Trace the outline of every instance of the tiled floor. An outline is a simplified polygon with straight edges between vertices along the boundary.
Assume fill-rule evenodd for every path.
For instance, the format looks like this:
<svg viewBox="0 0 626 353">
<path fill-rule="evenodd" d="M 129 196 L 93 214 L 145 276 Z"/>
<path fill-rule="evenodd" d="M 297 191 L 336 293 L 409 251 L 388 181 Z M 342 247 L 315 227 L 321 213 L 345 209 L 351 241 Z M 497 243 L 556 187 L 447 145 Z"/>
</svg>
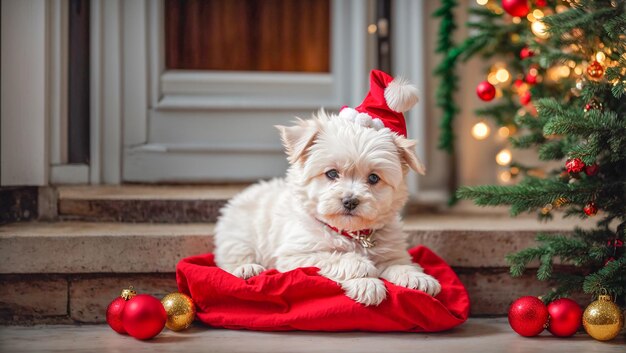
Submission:
<svg viewBox="0 0 626 353">
<path fill-rule="evenodd" d="M 166 330 L 151 341 L 139 341 L 129 337 L 118 335 L 105 325 L 65 326 L 0 327 L 0 352 L 7 352 L 134 352 L 185 352 L 223 352 L 227 353 L 250 352 L 260 353 L 265 352 L 279 353 L 284 352 L 357 352 L 362 353 L 421 352 L 430 353 L 445 352 L 482 353 L 499 352 L 531 353 L 544 352 L 580 353 L 599 352 L 626 352 L 626 341 L 623 333 L 615 340 L 608 342 L 597 342 L 582 332 L 570 338 L 559 339 L 545 333 L 535 338 L 523 338 L 512 332 L 505 318 L 492 319 L 471 319 L 465 324 L 449 332 L 432 334 L 394 333 L 366 333 L 360 332 L 342 333 L 294 332 L 276 333 L 220 330 L 197 326 L 179 333 Z"/>
</svg>

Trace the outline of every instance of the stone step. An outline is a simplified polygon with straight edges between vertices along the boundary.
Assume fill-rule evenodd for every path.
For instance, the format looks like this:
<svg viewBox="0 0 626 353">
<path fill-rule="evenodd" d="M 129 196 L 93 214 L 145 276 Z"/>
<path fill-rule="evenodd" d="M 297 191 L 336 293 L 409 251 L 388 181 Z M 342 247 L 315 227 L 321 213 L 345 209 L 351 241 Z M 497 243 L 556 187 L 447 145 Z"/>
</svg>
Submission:
<svg viewBox="0 0 626 353">
<path fill-rule="evenodd" d="M 64 186 L 58 187 L 58 215 L 61 220 L 133 222 L 174 223 L 203 222 L 215 222 L 219 213 L 219 209 L 234 195 L 245 188 L 248 184 L 229 184 L 225 185 L 145 185 L 99 186 Z"/>
<path fill-rule="evenodd" d="M 0 287 L 0 322 L 103 322 L 106 305 L 118 294 L 120 288 L 132 284 L 141 291 L 161 296 L 176 289 L 174 272 L 176 263 L 184 257 L 213 251 L 213 225 L 193 223 L 183 224 L 149 224 L 82 222 L 59 222 L 55 223 L 17 223 L 0 227 L 0 276 L 4 285 Z M 407 219 L 404 225 L 411 245 L 423 244 L 435 251 L 453 267 L 469 291 L 472 302 L 472 315 L 500 315 L 505 313 L 511 301 L 522 295 L 540 295 L 550 289 L 547 285 L 534 279 L 532 272 L 516 280 L 509 277 L 504 255 L 533 245 L 536 232 L 567 232 L 574 225 L 563 221 L 541 223 L 529 218 L 424 215 Z"/>
</svg>

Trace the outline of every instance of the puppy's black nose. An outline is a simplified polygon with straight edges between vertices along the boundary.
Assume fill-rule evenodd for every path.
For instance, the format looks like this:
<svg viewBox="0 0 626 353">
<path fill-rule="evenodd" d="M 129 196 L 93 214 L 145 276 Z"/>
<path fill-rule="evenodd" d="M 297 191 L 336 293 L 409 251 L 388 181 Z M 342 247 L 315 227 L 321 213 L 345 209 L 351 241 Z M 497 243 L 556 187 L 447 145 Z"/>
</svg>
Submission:
<svg viewBox="0 0 626 353">
<path fill-rule="evenodd" d="M 359 202 L 360 201 L 356 198 L 352 197 L 346 197 L 342 199 L 342 201 L 344 208 L 348 210 L 352 210 L 356 208 L 358 206 Z"/>
</svg>

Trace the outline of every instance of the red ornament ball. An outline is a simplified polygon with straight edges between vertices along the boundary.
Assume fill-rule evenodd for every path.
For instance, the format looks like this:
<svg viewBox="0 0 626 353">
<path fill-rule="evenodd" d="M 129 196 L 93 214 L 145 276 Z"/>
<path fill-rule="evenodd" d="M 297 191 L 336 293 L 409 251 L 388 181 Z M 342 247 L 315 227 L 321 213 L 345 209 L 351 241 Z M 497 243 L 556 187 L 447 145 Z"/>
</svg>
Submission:
<svg viewBox="0 0 626 353">
<path fill-rule="evenodd" d="M 526 105 L 529 104 L 532 98 L 530 91 L 526 91 L 520 95 L 520 102 L 522 105 Z"/>
<path fill-rule="evenodd" d="M 595 203 L 594 202 L 590 202 L 584 206 L 583 210 L 587 216 L 593 216 L 597 214 L 598 210 L 598 209 Z"/>
<path fill-rule="evenodd" d="M 502 0 L 501 4 L 503 9 L 512 16 L 522 17 L 526 16 L 529 12 L 530 8 L 528 0 Z"/>
<path fill-rule="evenodd" d="M 545 0 L 535 0 L 535 5 L 538 7 L 543 7 L 547 6 L 547 1 Z"/>
<path fill-rule="evenodd" d="M 490 83 L 487 81 L 483 81 L 477 85 L 476 92 L 479 98 L 484 101 L 490 101 L 494 98 L 496 94 L 496 90 L 494 86 Z"/>
<path fill-rule="evenodd" d="M 548 309 L 542 301 L 536 297 L 530 296 L 525 296 L 516 300 L 510 307 L 508 315 L 509 323 L 513 330 L 521 336 L 530 337 L 540 334 L 544 329 L 544 327 L 548 321 Z"/>
<path fill-rule="evenodd" d="M 129 300 L 125 306 L 122 318 L 124 328 L 128 334 L 135 338 L 143 340 L 152 338 L 160 333 L 164 327 L 167 320 L 167 314 L 160 300 L 152 296 L 145 294 L 140 294 Z"/>
<path fill-rule="evenodd" d="M 566 298 L 561 298 L 550 303 L 547 308 L 550 316 L 548 330 L 554 335 L 560 337 L 569 337 L 576 333 L 582 324 L 582 319 L 583 311 L 579 305 L 573 300 Z"/>
<path fill-rule="evenodd" d="M 525 59 L 534 56 L 534 52 L 527 47 L 523 47 L 525 48 L 522 48 L 519 55 L 521 59 Z"/>
<path fill-rule="evenodd" d="M 597 61 L 592 61 L 587 68 L 587 73 L 591 78 L 598 79 L 602 77 L 604 73 L 604 69 L 602 65 Z"/>
<path fill-rule="evenodd" d="M 584 168 L 585 167 L 585 163 L 579 158 L 575 158 L 567 160 L 565 165 L 567 172 L 572 173 L 577 173 L 581 172 Z"/>
<path fill-rule="evenodd" d="M 594 176 L 598 173 L 599 169 L 599 166 L 595 163 L 594 164 L 585 166 L 584 170 L 586 175 L 590 176 Z"/>
<path fill-rule="evenodd" d="M 535 75 L 530 74 L 532 73 L 527 73 L 525 76 L 525 82 L 531 85 L 533 85 L 537 83 L 537 76 Z"/>
<path fill-rule="evenodd" d="M 110 327 L 115 331 L 121 334 L 126 334 L 122 321 L 122 315 L 127 301 L 123 297 L 118 297 L 111 302 L 107 308 L 106 313 L 106 320 Z"/>
</svg>

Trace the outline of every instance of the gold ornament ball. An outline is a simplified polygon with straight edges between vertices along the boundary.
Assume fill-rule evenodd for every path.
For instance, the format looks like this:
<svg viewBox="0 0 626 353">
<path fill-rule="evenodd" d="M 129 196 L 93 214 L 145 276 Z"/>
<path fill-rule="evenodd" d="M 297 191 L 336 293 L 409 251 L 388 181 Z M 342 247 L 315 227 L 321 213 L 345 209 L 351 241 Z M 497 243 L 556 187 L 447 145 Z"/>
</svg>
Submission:
<svg viewBox="0 0 626 353">
<path fill-rule="evenodd" d="M 187 295 L 180 293 L 170 293 L 161 300 L 167 314 L 167 321 L 165 326 L 172 331 L 179 331 L 188 328 L 194 321 L 196 312 L 195 305 L 192 299 Z"/>
<path fill-rule="evenodd" d="M 616 304 L 612 302 L 611 297 L 607 295 L 600 295 L 598 299 L 587 306 L 587 307 L 583 315 L 583 325 L 587 333 L 596 340 L 603 341 L 607 341 L 615 338 L 620 332 L 624 324 L 624 318 L 620 309 Z"/>
</svg>

